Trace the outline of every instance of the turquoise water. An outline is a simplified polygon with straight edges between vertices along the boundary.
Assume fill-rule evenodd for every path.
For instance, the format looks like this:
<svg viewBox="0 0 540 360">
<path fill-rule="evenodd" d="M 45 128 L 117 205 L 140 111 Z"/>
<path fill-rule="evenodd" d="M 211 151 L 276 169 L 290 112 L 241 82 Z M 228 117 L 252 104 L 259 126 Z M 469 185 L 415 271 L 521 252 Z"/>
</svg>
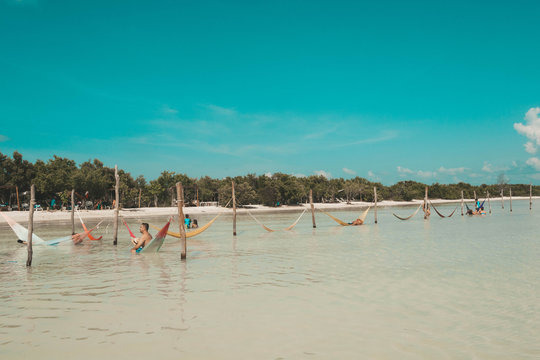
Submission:
<svg viewBox="0 0 540 360">
<path fill-rule="evenodd" d="M 311 229 L 311 216 L 307 212 L 293 231 L 268 233 L 247 215 L 239 216 L 237 237 L 232 236 L 231 216 L 223 215 L 204 234 L 188 240 L 188 262 L 180 261 L 179 242 L 168 238 L 159 254 L 133 255 L 129 253 L 129 236 L 122 226 L 118 247 L 112 246 L 111 233 L 103 232 L 105 240 L 77 246 L 65 244 L 54 247 L 34 247 L 34 260 L 32 269 L 25 268 L 26 248 L 17 244 L 8 225 L 0 227 L 0 354 L 2 358 L 71 357 L 82 359 L 108 358 L 129 359 L 153 356 L 162 359 L 237 359 L 241 358 L 296 359 L 359 359 L 540 359 L 540 260 L 540 202 L 533 203 L 533 212 L 528 211 L 528 201 L 514 201 L 514 211 L 502 210 L 499 203 L 493 205 L 493 215 L 483 217 L 461 217 L 458 210 L 451 219 L 441 219 L 435 214 L 426 222 L 420 214 L 408 221 L 397 220 L 390 213 L 407 216 L 417 207 L 379 209 L 379 224 L 373 224 L 373 213 L 369 213 L 365 227 L 341 227 L 321 213 L 317 214 L 317 229 Z M 300 213 L 256 214 L 269 227 L 282 228 L 291 224 Z M 71 232 L 70 224 L 36 224 L 36 233 L 46 239 Z M 357 210 L 333 212 L 340 219 L 351 221 L 361 212 Z M 439 206 L 442 213 L 450 213 L 456 205 Z M 197 216 L 202 225 L 213 216 Z M 163 217 L 150 221 L 161 225 L 167 220 Z"/>
</svg>

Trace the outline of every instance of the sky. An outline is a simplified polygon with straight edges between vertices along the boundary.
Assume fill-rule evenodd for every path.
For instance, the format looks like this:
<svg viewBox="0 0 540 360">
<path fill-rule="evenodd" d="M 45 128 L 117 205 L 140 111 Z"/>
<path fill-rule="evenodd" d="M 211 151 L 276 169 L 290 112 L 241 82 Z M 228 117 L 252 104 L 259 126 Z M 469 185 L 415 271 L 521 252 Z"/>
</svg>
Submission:
<svg viewBox="0 0 540 360">
<path fill-rule="evenodd" d="M 20 152 L 29 161 L 50 159 L 54 154 L 81 162 L 97 158 L 109 166 L 117 165 L 135 176 L 142 174 L 150 181 L 166 170 L 198 177 L 207 175 L 215 177 L 282 172 L 302 176 L 318 174 L 333 178 L 359 176 L 388 185 L 405 179 L 429 183 L 495 183 L 502 172 L 513 183 L 540 183 L 540 34 L 538 1 L 267 1 L 86 1 L 0 0 L 0 153 Z"/>
</svg>

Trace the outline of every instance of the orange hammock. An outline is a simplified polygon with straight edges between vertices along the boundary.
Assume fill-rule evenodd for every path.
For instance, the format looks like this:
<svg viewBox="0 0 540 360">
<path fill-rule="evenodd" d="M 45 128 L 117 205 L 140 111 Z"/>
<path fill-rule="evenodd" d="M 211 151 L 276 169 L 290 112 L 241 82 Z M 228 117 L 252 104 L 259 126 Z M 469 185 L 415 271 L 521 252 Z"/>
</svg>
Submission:
<svg viewBox="0 0 540 360">
<path fill-rule="evenodd" d="M 88 230 L 84 222 L 83 221 L 81 216 L 78 210 L 77 209 L 77 213 L 83 228 L 85 232 L 88 231 Z M 101 240 L 103 236 L 101 236 L 98 238 L 96 238 L 89 233 L 88 232 L 88 236 L 89 240 Z"/>
<path fill-rule="evenodd" d="M 350 223 L 347 223 L 339 219 L 324 211 L 319 209 L 319 211 L 320 211 L 328 216 L 339 224 L 343 226 L 354 226 Z M 371 207 L 370 205 L 357 219 L 362 221 L 362 223 L 364 222 Z"/>
<path fill-rule="evenodd" d="M 269 228 L 263 224 L 253 215 L 248 210 L 248 213 L 257 223 L 263 227 L 266 231 L 273 232 L 277 231 L 270 228 Z M 293 229 L 297 224 L 307 209 L 304 209 L 304 210 L 293 224 L 286 228 L 280 230 L 288 231 Z"/>
</svg>

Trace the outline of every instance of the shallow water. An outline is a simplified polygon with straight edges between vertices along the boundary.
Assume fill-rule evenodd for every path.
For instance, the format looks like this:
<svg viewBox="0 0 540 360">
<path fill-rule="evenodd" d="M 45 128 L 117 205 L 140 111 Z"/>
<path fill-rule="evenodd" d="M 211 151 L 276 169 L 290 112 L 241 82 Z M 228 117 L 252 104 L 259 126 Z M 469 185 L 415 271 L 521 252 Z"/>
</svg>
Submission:
<svg viewBox="0 0 540 360">
<path fill-rule="evenodd" d="M 248 216 L 239 216 L 237 238 L 231 236 L 231 216 L 221 216 L 211 228 L 197 237 L 188 240 L 188 260 L 180 261 L 180 243 L 169 237 L 159 254 L 130 255 L 127 230 L 121 226 L 119 246 L 112 246 L 111 227 L 100 227 L 105 240 L 77 246 L 70 244 L 35 248 L 32 269 L 25 268 L 26 248 L 18 244 L 7 225 L 0 228 L 0 357 L 5 358 L 48 358 L 63 356 L 81 359 L 109 358 L 128 359 L 157 356 L 161 359 L 228 359 L 251 358 L 278 359 L 316 358 L 357 359 L 540 359 L 540 233 L 540 202 L 533 203 L 533 212 L 528 211 L 528 201 L 514 201 L 514 211 L 502 210 L 499 203 L 493 204 L 493 215 L 483 217 L 461 217 L 458 209 L 452 218 L 442 219 L 435 214 L 426 222 L 420 214 L 408 221 L 397 220 L 391 213 L 407 217 L 416 207 L 379 209 L 379 225 L 373 224 L 373 211 L 368 216 L 367 225 L 358 227 L 340 227 L 322 213 L 317 214 L 317 229 L 311 229 L 311 215 L 307 212 L 293 231 L 268 233 Z M 255 215 L 270 228 L 284 228 L 295 220 L 299 213 Z M 72 231 L 69 223 L 50 225 L 36 223 L 35 232 L 46 240 Z M 332 214 L 349 222 L 357 216 L 359 211 L 340 211 Z M 442 213 L 449 214 L 456 205 L 439 206 Z M 200 224 L 206 223 L 212 215 L 198 217 Z M 162 225 L 167 219 L 159 218 L 150 222 Z"/>
</svg>

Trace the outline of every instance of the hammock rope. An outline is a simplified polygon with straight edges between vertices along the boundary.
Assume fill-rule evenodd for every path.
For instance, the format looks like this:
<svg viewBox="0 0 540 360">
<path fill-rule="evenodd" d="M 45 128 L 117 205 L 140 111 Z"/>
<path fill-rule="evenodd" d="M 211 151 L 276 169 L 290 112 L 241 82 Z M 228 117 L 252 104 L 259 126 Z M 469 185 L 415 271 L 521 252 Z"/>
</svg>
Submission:
<svg viewBox="0 0 540 360">
<path fill-rule="evenodd" d="M 397 215 L 394 212 L 393 214 L 395 217 L 401 220 L 408 220 L 416 215 L 422 207 L 422 205 L 421 203 L 414 213 L 407 217 L 401 217 Z"/>
<path fill-rule="evenodd" d="M 84 231 L 88 231 L 88 230 L 82 218 L 78 209 L 76 211 L 81 223 L 84 230 Z M 88 236 L 89 239 L 94 241 L 101 240 L 103 236 L 101 236 L 98 238 L 96 238 L 89 233 Z M 98 228 L 102 221 L 97 225 L 96 224 L 96 228 Z"/>
<path fill-rule="evenodd" d="M 448 218 L 452 216 L 457 209 L 458 206 L 457 205 L 455 209 L 454 209 L 450 215 L 446 216 L 445 216 L 439 212 L 432 202 L 430 201 L 432 200 L 429 201 L 431 205 L 435 211 L 440 217 L 444 218 Z"/>
</svg>

